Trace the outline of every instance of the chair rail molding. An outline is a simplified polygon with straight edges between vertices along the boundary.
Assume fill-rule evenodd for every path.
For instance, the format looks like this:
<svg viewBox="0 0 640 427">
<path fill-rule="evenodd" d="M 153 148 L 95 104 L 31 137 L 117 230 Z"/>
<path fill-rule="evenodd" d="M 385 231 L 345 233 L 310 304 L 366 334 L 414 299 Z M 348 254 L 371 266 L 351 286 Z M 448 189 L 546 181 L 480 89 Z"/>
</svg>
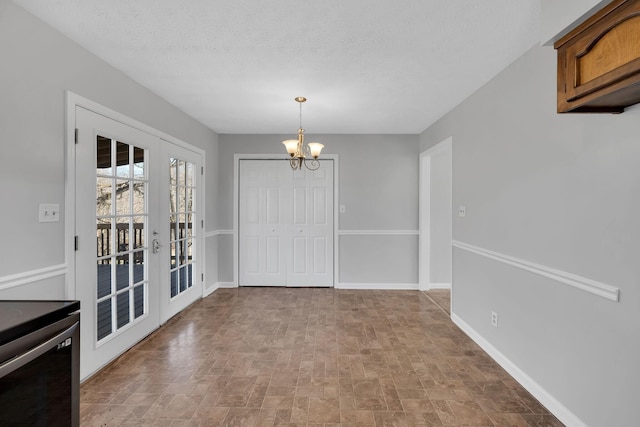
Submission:
<svg viewBox="0 0 640 427">
<path fill-rule="evenodd" d="M 230 229 L 219 229 L 221 230 L 217 230 L 209 231 L 204 233 L 205 238 L 212 237 L 220 235 L 232 235 L 234 234 L 234 230 Z"/>
<path fill-rule="evenodd" d="M 570 273 L 524 260 L 519 258 L 503 254 L 473 245 L 454 240 L 452 246 L 505 264 L 513 266 L 573 287 L 613 301 L 618 302 L 620 290 L 615 287 Z"/>
<path fill-rule="evenodd" d="M 56 265 L 32 270 L 20 273 L 0 277 L 0 290 L 3 290 L 51 278 L 66 275 L 67 273 L 67 265 L 65 264 Z"/>
<path fill-rule="evenodd" d="M 401 230 L 338 230 L 338 235 L 419 235 L 419 230 L 407 230 L 403 229 Z"/>
</svg>

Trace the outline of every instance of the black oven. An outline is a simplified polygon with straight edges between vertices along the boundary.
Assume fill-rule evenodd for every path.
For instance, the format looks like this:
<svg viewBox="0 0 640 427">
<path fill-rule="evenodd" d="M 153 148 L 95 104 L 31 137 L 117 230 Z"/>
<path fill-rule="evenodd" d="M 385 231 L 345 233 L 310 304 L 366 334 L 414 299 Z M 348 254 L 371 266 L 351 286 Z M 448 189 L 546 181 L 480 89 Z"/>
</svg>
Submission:
<svg viewBox="0 0 640 427">
<path fill-rule="evenodd" d="M 79 426 L 79 301 L 0 301 L 0 426 Z"/>
</svg>

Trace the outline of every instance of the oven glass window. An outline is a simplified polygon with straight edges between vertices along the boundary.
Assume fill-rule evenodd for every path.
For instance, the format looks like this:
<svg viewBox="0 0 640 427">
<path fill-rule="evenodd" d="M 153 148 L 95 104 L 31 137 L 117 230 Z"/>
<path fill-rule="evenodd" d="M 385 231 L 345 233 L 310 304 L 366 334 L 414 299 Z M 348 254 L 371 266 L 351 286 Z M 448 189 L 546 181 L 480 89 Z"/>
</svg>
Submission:
<svg viewBox="0 0 640 427">
<path fill-rule="evenodd" d="M 71 426 L 72 402 L 72 345 L 67 345 L 59 349 L 55 348 L 37 358 L 0 379 L 0 426 Z"/>
</svg>

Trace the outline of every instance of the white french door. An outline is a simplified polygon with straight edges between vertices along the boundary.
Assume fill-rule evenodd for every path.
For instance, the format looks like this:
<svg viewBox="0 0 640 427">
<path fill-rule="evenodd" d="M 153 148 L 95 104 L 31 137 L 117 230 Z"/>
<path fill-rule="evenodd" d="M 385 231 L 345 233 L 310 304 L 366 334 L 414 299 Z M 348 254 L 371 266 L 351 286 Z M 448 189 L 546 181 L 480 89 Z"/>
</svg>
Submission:
<svg viewBox="0 0 640 427">
<path fill-rule="evenodd" d="M 77 247 L 75 266 L 76 297 L 81 303 L 81 379 L 85 378 L 129 348 L 159 326 L 160 316 L 158 303 L 160 255 L 152 250 L 153 231 L 160 230 L 159 200 L 160 146 L 158 138 L 80 107 L 76 107 L 76 124 L 78 131 L 78 142 L 76 146 L 76 225 Z"/>
<path fill-rule="evenodd" d="M 140 130 L 81 107 L 76 106 L 77 143 L 75 147 L 75 209 L 77 245 L 75 264 L 76 297 L 81 303 L 81 379 L 86 378 L 138 342 L 171 317 L 202 295 L 202 231 L 200 218 L 201 156 Z"/>
<path fill-rule="evenodd" d="M 168 182 L 168 191 L 162 191 L 162 205 L 168 207 L 168 212 L 163 212 L 162 221 L 166 224 L 160 232 L 167 246 L 164 252 L 161 277 L 164 284 L 160 299 L 162 319 L 166 320 L 178 313 L 202 296 L 202 262 L 198 261 L 203 253 L 203 236 L 202 207 L 197 201 L 202 200 L 201 192 L 202 186 L 202 159 L 200 154 L 167 142 L 163 141 L 165 167 L 163 169 L 163 182 Z"/>
<path fill-rule="evenodd" d="M 239 166 L 239 286 L 333 286 L 333 160 L 324 160 L 317 171 L 299 170 L 293 171 L 286 160 L 248 160 L 242 159 Z"/>
</svg>

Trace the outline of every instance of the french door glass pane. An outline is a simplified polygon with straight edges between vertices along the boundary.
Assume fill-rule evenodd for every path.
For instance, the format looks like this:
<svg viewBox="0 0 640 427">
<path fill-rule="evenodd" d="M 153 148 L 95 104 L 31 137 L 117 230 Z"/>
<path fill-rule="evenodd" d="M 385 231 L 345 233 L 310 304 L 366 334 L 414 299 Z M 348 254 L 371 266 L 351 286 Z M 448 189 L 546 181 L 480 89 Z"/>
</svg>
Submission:
<svg viewBox="0 0 640 427">
<path fill-rule="evenodd" d="M 176 158 L 170 158 L 169 163 L 170 184 L 169 188 L 170 210 L 169 220 L 170 224 L 170 255 L 171 283 L 170 290 L 172 299 L 193 286 L 194 253 L 193 255 L 194 240 L 193 225 L 196 221 L 196 205 L 193 199 L 195 187 L 195 164 Z"/>
<path fill-rule="evenodd" d="M 127 291 L 117 295 L 117 327 L 120 328 L 128 324 L 129 322 L 130 307 L 129 300 L 129 292 Z"/>
<path fill-rule="evenodd" d="M 145 284 L 134 287 L 134 318 L 137 318 L 143 315 L 145 311 Z"/>
<path fill-rule="evenodd" d="M 96 298 L 97 312 L 97 336 L 99 341 L 114 334 L 145 314 L 148 306 L 147 285 L 148 281 L 145 265 L 148 249 L 145 245 L 148 216 L 148 211 L 145 196 L 148 185 L 148 178 L 145 165 L 146 153 L 145 149 L 97 135 L 96 142 L 96 194 L 97 280 Z"/>
<path fill-rule="evenodd" d="M 111 300 L 107 299 L 97 304 L 97 337 L 98 341 L 106 337 L 112 333 L 112 319 Z"/>
</svg>

